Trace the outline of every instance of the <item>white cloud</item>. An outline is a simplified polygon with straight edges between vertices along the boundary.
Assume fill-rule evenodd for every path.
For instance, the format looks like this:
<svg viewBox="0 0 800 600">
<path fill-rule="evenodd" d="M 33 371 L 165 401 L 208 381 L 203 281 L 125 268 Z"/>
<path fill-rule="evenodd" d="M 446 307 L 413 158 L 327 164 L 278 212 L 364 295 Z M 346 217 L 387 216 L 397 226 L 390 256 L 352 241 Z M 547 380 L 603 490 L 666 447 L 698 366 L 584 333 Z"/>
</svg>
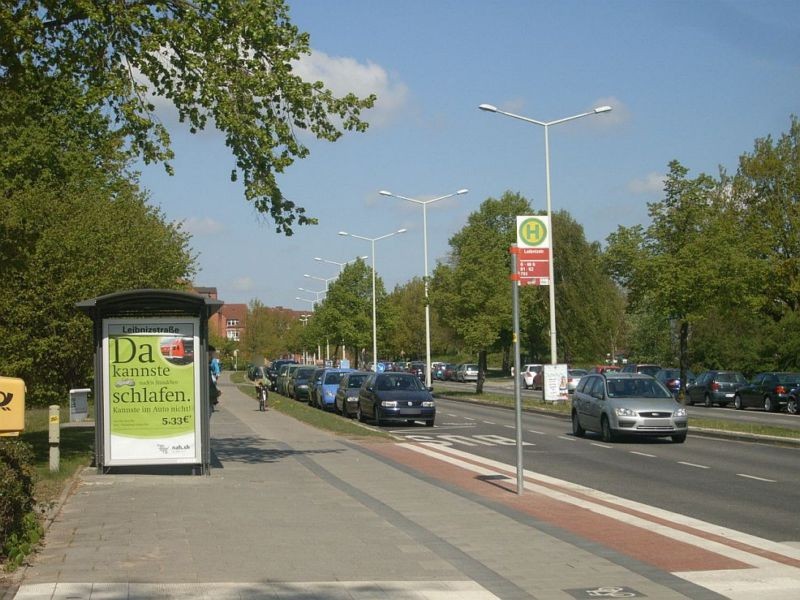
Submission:
<svg viewBox="0 0 800 600">
<path fill-rule="evenodd" d="M 321 81 L 338 97 L 352 92 L 361 98 L 374 93 L 377 97 L 374 108 L 369 113 L 368 121 L 373 125 L 386 123 L 406 105 L 409 90 L 402 82 L 394 80 L 383 67 L 369 61 L 365 65 L 350 57 L 334 57 L 320 51 L 314 51 L 309 55 L 304 56 L 293 64 L 293 72 L 306 81 Z"/>
<path fill-rule="evenodd" d="M 252 278 L 247 276 L 243 276 L 238 278 L 234 280 L 232 285 L 234 290 L 242 292 L 252 291 L 254 288 L 254 282 Z"/>
<path fill-rule="evenodd" d="M 197 217 L 191 217 L 182 221 L 182 228 L 193 235 L 213 235 L 224 230 L 224 226 L 220 222 L 208 217 L 201 218 Z"/>
<path fill-rule="evenodd" d="M 662 174 L 651 172 L 642 178 L 634 179 L 627 184 L 627 187 L 630 192 L 637 194 L 647 194 L 661 192 L 663 189 L 666 177 Z"/>
</svg>

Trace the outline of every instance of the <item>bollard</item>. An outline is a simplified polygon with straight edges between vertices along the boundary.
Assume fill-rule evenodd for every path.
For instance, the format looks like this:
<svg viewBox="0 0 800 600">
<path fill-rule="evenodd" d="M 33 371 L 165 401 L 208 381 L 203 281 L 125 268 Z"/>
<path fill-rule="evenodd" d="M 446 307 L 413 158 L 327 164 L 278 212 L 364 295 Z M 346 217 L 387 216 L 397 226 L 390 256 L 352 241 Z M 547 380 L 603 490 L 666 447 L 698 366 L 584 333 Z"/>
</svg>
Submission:
<svg viewBox="0 0 800 600">
<path fill-rule="evenodd" d="M 60 450 L 59 446 L 60 438 L 60 407 L 57 405 L 49 405 L 49 462 L 50 472 L 58 472 L 60 467 Z"/>
</svg>

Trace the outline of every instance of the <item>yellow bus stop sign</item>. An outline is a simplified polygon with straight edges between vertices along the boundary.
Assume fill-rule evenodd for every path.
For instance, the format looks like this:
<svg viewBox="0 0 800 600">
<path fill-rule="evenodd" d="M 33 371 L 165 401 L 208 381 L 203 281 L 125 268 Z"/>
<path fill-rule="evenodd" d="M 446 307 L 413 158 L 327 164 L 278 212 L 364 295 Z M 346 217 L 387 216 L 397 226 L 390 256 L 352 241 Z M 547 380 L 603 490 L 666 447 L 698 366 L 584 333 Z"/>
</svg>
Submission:
<svg viewBox="0 0 800 600">
<path fill-rule="evenodd" d="M 0 436 L 17 436 L 24 428 L 25 406 L 25 385 L 23 380 L 18 378 L 4 377 L 0 376 Z"/>
</svg>

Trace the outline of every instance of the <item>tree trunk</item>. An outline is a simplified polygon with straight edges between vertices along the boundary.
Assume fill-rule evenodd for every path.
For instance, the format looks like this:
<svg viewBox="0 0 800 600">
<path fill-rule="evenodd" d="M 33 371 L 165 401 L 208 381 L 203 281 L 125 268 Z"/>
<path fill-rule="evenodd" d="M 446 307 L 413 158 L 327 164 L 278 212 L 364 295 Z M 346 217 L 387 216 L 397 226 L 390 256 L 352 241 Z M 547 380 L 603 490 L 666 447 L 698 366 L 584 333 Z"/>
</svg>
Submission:
<svg viewBox="0 0 800 600">
<path fill-rule="evenodd" d="M 476 394 L 481 395 L 483 392 L 483 387 L 487 365 L 487 354 L 486 350 L 482 350 L 479 352 L 478 367 L 478 375 L 476 383 Z"/>
</svg>

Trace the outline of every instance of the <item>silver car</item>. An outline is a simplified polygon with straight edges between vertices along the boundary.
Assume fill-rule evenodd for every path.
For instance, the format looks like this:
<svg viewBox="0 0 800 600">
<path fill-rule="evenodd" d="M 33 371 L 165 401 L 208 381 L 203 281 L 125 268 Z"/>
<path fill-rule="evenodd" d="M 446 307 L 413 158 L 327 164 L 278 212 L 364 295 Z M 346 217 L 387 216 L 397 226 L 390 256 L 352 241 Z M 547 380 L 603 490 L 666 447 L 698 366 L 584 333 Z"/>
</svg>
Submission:
<svg viewBox="0 0 800 600">
<path fill-rule="evenodd" d="M 684 443 L 688 429 L 688 415 L 685 407 L 676 402 L 669 390 L 651 376 L 637 373 L 588 374 L 581 378 L 572 400 L 572 428 L 574 436 L 583 437 L 586 431 L 593 431 L 601 434 L 603 441 L 610 442 L 622 435 L 648 436 L 655 437 L 669 436 L 676 443 Z"/>
</svg>

